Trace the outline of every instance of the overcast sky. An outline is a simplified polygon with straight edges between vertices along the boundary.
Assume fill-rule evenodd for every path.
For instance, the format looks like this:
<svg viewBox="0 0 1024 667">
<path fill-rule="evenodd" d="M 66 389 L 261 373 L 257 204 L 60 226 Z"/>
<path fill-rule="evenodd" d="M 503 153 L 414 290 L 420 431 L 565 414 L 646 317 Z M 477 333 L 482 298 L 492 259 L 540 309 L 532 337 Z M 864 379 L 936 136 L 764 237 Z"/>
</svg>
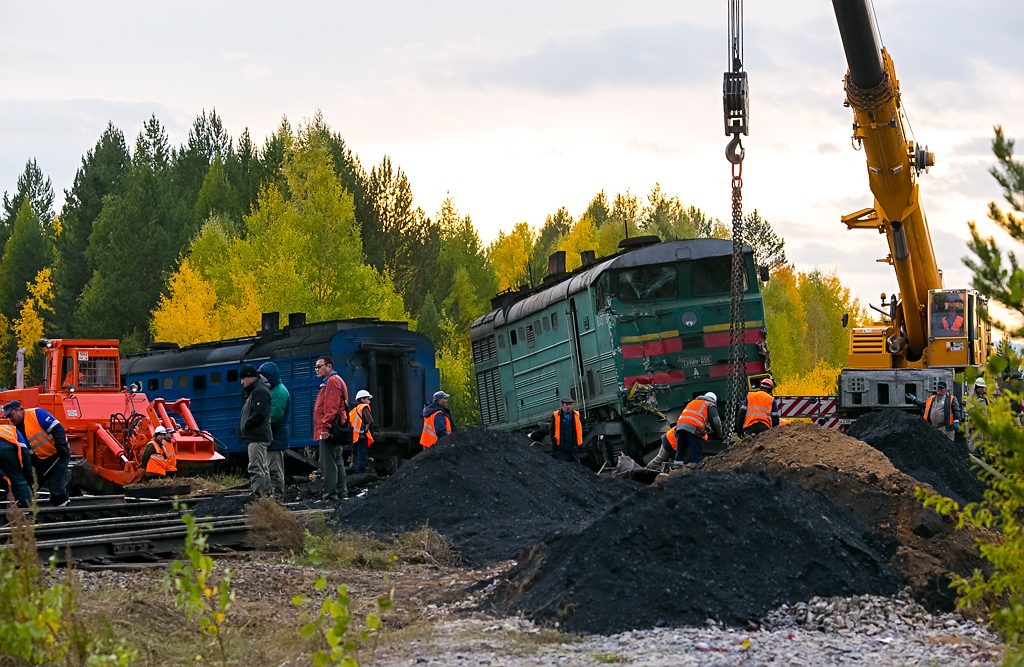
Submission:
<svg viewBox="0 0 1024 667">
<path fill-rule="evenodd" d="M 59 193 L 70 186 L 84 153 L 112 120 L 132 141 L 152 113 L 164 123 L 174 144 L 182 143 L 196 114 L 215 108 L 235 138 L 247 127 L 260 144 L 285 115 L 298 124 L 319 110 L 369 168 L 387 154 L 408 173 L 417 205 L 433 215 L 449 192 L 461 213 L 470 215 L 486 243 L 519 221 L 542 225 L 545 215 L 564 205 L 577 216 L 597 191 L 647 193 L 656 181 L 667 192 L 726 221 L 731 201 L 721 106 L 721 79 L 726 62 L 726 0 L 524 1 L 503 4 L 454 0 L 445 2 L 0 2 L 0 190 L 12 191 L 26 160 L 35 157 Z M 832 266 L 863 301 L 897 290 L 891 268 L 873 261 L 888 254 L 884 238 L 868 231 L 846 231 L 839 217 L 872 204 L 863 155 L 850 147 L 852 113 L 842 106 L 845 62 L 831 3 L 827 0 L 753 0 L 746 5 L 746 66 L 751 80 L 751 129 L 744 168 L 744 210 L 756 209 L 786 238 L 788 258 L 801 269 Z M 879 29 L 894 61 L 916 139 L 936 153 L 938 165 L 921 180 L 924 202 L 947 287 L 966 285 L 966 220 L 976 219 L 989 231 L 985 205 L 1001 195 L 988 170 L 993 125 L 1000 123 L 1011 137 L 1024 136 L 1023 2 L 1007 0 L 875 0 Z"/>
</svg>

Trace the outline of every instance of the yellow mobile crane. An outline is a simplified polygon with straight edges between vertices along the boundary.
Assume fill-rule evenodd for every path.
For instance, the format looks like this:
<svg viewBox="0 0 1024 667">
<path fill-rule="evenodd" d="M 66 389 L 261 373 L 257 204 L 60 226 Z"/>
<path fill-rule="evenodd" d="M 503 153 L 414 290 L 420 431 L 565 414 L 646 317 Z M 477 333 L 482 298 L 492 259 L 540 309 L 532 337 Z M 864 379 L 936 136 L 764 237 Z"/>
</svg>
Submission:
<svg viewBox="0 0 1024 667">
<path fill-rule="evenodd" d="M 938 380 L 945 380 L 958 396 L 962 396 L 963 386 L 953 382 L 954 374 L 968 366 L 984 365 L 991 349 L 991 329 L 978 317 L 986 299 L 974 289 L 944 289 L 941 269 L 937 264 L 921 199 L 918 177 L 935 163 L 935 155 L 910 137 L 892 59 L 880 43 L 870 0 L 832 0 L 849 68 L 845 81 L 846 103 L 854 112 L 852 143 L 865 152 L 870 190 L 874 196 L 874 206 L 842 217 L 848 229 L 870 229 L 886 236 L 890 254 L 879 261 L 894 266 L 900 291 L 887 302 L 883 293 L 881 307 L 870 306 L 885 317 L 871 325 L 851 328 L 848 367 L 840 374 L 837 408 L 841 421 L 847 421 L 868 410 L 905 405 L 905 393 L 921 395 L 933 391 Z"/>
</svg>

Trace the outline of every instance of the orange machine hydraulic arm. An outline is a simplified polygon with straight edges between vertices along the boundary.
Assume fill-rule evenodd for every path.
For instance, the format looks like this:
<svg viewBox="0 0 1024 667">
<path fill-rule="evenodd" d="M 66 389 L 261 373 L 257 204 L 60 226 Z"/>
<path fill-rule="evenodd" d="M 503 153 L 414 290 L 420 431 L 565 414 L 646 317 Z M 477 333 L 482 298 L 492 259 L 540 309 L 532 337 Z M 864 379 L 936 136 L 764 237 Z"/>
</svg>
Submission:
<svg viewBox="0 0 1024 667">
<path fill-rule="evenodd" d="M 894 340 L 901 340 L 890 349 L 912 363 L 920 360 L 928 344 L 928 320 L 927 307 L 929 290 L 942 289 L 942 274 L 937 265 L 925 215 L 920 199 L 917 176 L 934 164 L 934 154 L 916 144 L 908 136 L 893 62 L 880 43 L 869 0 L 832 0 L 849 68 L 845 81 L 846 103 L 854 111 L 853 146 L 864 149 L 870 188 L 874 196 L 874 206 L 843 217 L 842 221 L 850 228 L 874 229 L 887 236 L 890 252 L 882 261 L 894 265 L 901 295 L 893 308 Z"/>
</svg>

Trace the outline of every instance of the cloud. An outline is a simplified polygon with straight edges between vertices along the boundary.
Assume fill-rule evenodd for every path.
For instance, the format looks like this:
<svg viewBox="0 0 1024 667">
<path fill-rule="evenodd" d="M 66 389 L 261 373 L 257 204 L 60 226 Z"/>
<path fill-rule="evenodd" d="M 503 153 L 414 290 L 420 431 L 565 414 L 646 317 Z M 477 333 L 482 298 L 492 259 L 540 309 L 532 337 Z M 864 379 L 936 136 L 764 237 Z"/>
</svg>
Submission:
<svg viewBox="0 0 1024 667">
<path fill-rule="evenodd" d="M 817 153 L 820 155 L 824 155 L 840 153 L 841 151 L 840 147 L 836 143 L 832 142 L 820 142 L 817 147 Z"/>
<path fill-rule="evenodd" d="M 653 141 L 643 141 L 638 139 L 635 135 L 631 135 L 626 144 L 629 149 L 644 152 L 649 152 L 661 156 L 669 156 L 681 154 L 683 151 L 672 143 Z"/>
</svg>

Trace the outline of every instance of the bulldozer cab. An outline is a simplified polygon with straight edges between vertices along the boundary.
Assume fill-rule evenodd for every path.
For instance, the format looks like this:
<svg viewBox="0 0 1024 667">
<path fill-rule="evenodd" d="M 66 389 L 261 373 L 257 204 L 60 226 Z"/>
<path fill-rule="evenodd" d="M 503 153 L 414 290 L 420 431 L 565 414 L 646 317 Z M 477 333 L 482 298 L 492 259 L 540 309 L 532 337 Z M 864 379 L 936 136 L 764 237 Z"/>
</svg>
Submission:
<svg viewBox="0 0 1024 667">
<path fill-rule="evenodd" d="M 106 341 L 74 341 L 52 340 L 46 342 L 44 391 L 117 391 L 119 387 L 119 356 L 116 342 Z"/>
<path fill-rule="evenodd" d="M 986 299 L 974 290 L 930 290 L 928 304 L 928 356 L 929 366 L 950 367 L 959 368 L 984 364 L 988 356 L 991 337 L 990 325 L 981 319 L 979 311 L 985 307 Z"/>
</svg>

